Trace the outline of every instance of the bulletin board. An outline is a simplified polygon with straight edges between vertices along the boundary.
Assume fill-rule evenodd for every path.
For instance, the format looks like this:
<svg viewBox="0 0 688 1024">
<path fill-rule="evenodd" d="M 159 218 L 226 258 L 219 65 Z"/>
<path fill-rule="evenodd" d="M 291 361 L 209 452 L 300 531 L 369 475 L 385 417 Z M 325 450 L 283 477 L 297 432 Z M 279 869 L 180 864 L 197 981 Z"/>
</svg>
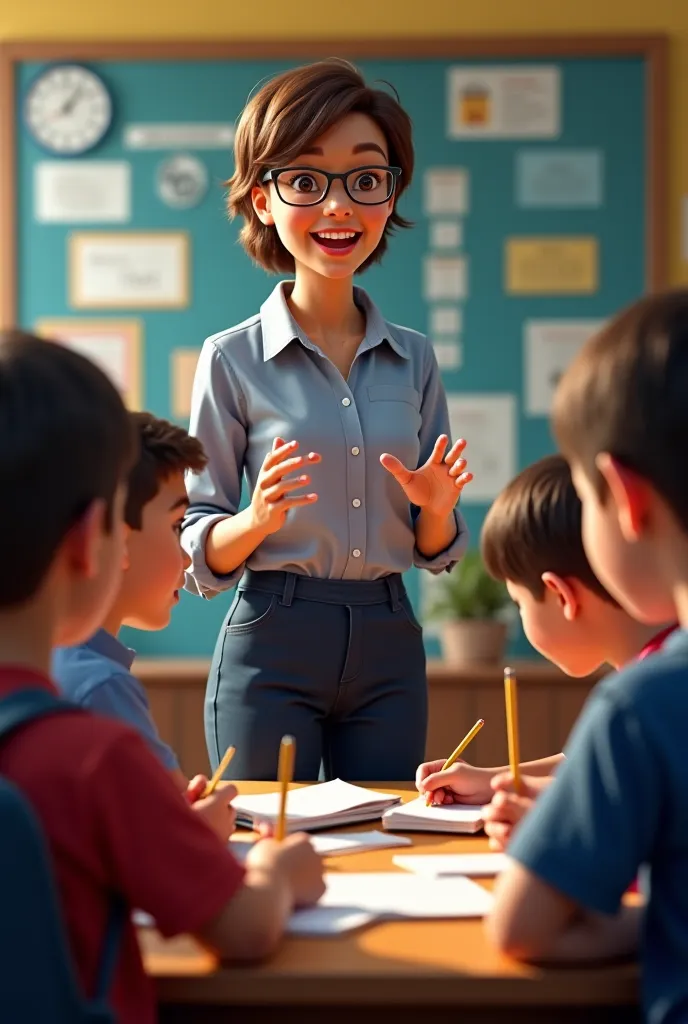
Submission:
<svg viewBox="0 0 688 1024">
<path fill-rule="evenodd" d="M 222 182 L 230 176 L 232 127 L 256 84 L 289 66 L 332 55 L 354 59 L 367 78 L 392 82 L 413 122 L 418 167 L 399 208 L 416 226 L 395 236 L 383 264 L 361 278 L 387 319 L 429 334 L 442 368 L 454 429 L 468 438 L 476 479 L 462 506 L 475 542 L 491 498 L 512 473 L 553 449 L 547 414 L 555 380 L 586 336 L 624 304 L 667 283 L 667 40 L 663 37 L 220 43 L 10 43 L 0 47 L 0 322 L 49 333 L 92 353 L 116 380 L 130 404 L 188 423 L 189 384 L 202 339 L 255 314 L 274 284 L 237 246 L 238 225 L 226 222 Z M 27 127 L 28 98 L 48 70 L 75 64 L 94 72 L 107 97 L 93 104 L 95 134 L 104 103 L 111 103 L 111 122 L 94 148 L 74 158 L 50 151 L 56 140 L 40 141 L 41 110 Z M 211 652 L 229 598 L 205 602 L 185 594 L 167 631 L 128 637 L 142 654 L 203 656 Z M 432 596 L 432 581 L 412 570 L 407 585 L 421 615 Z M 515 635 L 514 652 L 526 654 L 525 640 Z M 430 629 L 429 654 L 438 650 Z"/>
</svg>

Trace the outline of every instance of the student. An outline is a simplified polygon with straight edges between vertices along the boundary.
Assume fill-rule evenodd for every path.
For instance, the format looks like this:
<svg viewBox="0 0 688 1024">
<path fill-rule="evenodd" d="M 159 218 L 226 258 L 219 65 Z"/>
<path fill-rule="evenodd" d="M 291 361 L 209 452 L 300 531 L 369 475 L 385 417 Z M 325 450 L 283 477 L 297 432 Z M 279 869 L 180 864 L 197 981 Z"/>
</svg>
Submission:
<svg viewBox="0 0 688 1024">
<path fill-rule="evenodd" d="M 139 731 L 153 752 L 171 772 L 179 788 L 186 791 L 195 808 L 224 839 L 234 830 L 234 812 L 229 804 L 236 791 L 231 788 L 218 789 L 212 797 L 200 798 L 208 779 L 197 775 L 190 783 L 181 771 L 175 754 L 159 736 L 144 687 L 130 670 L 136 653 L 116 639 L 123 624 L 150 631 L 166 628 L 184 582 L 184 570 L 190 563 L 179 543 L 182 521 L 188 502 L 184 481 L 184 471 L 202 469 L 206 462 L 201 443 L 182 428 L 145 412 L 130 414 L 140 449 L 129 475 L 124 517 L 128 529 L 126 566 L 117 595 L 100 629 L 82 645 L 57 649 L 54 655 L 52 671 L 56 683 L 68 699 L 95 712 L 121 719 Z"/>
<path fill-rule="evenodd" d="M 688 427 L 688 289 L 646 298 L 626 310 L 583 347 L 557 388 L 553 414 L 554 431 L 583 505 L 583 541 L 594 572 L 629 614 L 651 625 L 677 614 L 681 627 L 659 653 L 604 680 L 589 699 L 570 741 L 567 760 L 558 770 L 556 783 L 543 795 L 510 844 L 511 866 L 499 880 L 490 926 L 491 937 L 502 950 L 519 958 L 588 959 L 625 954 L 636 948 L 642 931 L 643 996 L 645 1019 L 655 1024 L 677 1024 L 688 1019 L 688 759 L 685 754 L 688 716 L 688 490 L 685 461 Z M 620 905 L 622 895 L 642 864 L 649 868 L 649 895 L 646 911 Z"/>
<path fill-rule="evenodd" d="M 424 336 L 387 322 L 365 292 L 353 286 L 354 275 L 381 260 L 393 229 L 409 226 L 396 207 L 413 174 L 413 150 L 409 117 L 390 93 L 369 87 L 351 63 L 332 59 L 284 72 L 262 86 L 242 113 L 235 139 L 235 171 L 229 182 L 229 214 L 245 221 L 239 237 L 249 256 L 265 270 L 294 276 L 278 284 L 256 316 L 205 341 L 192 392 L 191 430 L 202 442 L 210 461 L 205 471 L 188 475 L 190 504 L 182 539 L 193 560 L 187 586 L 207 598 L 239 585 L 217 642 L 206 695 L 206 735 L 211 763 L 215 766 L 230 743 L 238 750 L 232 766 L 233 778 L 274 779 L 279 738 L 286 731 L 297 737 L 296 778 L 317 780 L 322 762 L 327 778 L 392 780 L 411 777 L 425 748 L 427 713 L 426 665 L 422 635 L 400 577 L 412 564 L 435 573 L 450 570 L 466 547 L 466 527 L 456 505 L 467 480 L 463 439 L 450 446 L 447 405 L 433 348 Z M 238 510 L 244 472 L 251 502 Z"/>
<path fill-rule="evenodd" d="M 92 993 L 113 892 L 153 916 L 164 935 L 191 932 L 223 958 L 251 960 L 274 949 L 293 906 L 318 899 L 323 890 L 321 865 L 306 837 L 291 837 L 281 844 L 267 838 L 256 845 L 242 868 L 224 843 L 192 812 L 170 777 L 136 731 L 118 721 L 77 710 L 39 719 L 13 733 L 0 744 L 0 774 L 14 783 L 32 805 L 48 841 L 66 930 L 83 992 Z M 124 550 L 124 510 L 127 476 L 135 454 L 135 437 L 118 393 L 98 368 L 70 349 L 17 332 L 0 333 L 0 530 L 12 541 L 5 546 L 0 584 L 0 698 L 34 689 L 57 693 L 48 675 L 52 647 L 81 643 L 103 620 L 119 586 Z M 156 1017 L 153 989 L 144 972 L 134 927 L 128 920 L 117 961 L 111 1000 L 120 1024 L 152 1024 Z"/>
<path fill-rule="evenodd" d="M 561 455 L 553 455 L 536 462 L 517 475 L 498 496 L 486 516 L 481 535 L 482 557 L 491 576 L 504 582 L 520 613 L 524 631 L 532 646 L 571 677 L 585 677 L 607 662 L 617 669 L 636 658 L 643 658 L 659 649 L 676 625 L 661 630 L 633 619 L 601 585 L 591 568 L 583 547 L 581 528 L 582 506 L 575 489 L 568 464 Z M 442 760 L 419 765 L 416 784 L 422 793 L 432 793 L 435 802 L 488 803 L 485 828 L 493 848 L 502 849 L 538 794 L 548 785 L 565 756 L 561 753 L 523 765 L 522 791 L 518 795 L 508 791 L 512 783 L 508 767 L 482 768 L 461 762 L 441 773 Z"/>
</svg>

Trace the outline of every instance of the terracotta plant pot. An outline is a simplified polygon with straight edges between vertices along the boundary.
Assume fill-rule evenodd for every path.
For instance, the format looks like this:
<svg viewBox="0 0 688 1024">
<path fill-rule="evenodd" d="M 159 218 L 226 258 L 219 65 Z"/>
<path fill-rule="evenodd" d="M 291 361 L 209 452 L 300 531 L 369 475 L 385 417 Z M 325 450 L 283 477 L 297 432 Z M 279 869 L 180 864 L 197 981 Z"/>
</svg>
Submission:
<svg viewBox="0 0 688 1024">
<path fill-rule="evenodd" d="M 467 620 L 450 620 L 443 623 L 441 636 L 443 656 L 446 663 L 456 665 L 500 663 L 504 660 L 508 629 L 507 624 L 497 620 L 465 619 Z"/>
</svg>

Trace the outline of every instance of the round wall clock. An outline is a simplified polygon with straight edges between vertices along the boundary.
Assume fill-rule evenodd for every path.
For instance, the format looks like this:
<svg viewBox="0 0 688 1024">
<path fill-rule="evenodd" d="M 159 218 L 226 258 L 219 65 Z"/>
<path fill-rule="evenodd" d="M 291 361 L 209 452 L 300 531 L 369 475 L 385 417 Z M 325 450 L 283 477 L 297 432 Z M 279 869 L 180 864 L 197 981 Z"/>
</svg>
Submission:
<svg viewBox="0 0 688 1024">
<path fill-rule="evenodd" d="M 74 64 L 52 65 L 43 71 L 32 84 L 25 98 L 23 112 L 25 125 L 32 136 L 43 148 L 56 155 L 71 156 L 83 154 L 97 145 L 107 133 L 112 120 L 112 101 L 107 88 L 101 78 L 88 68 Z"/>
<path fill-rule="evenodd" d="M 158 168 L 156 185 L 159 198 L 168 206 L 178 209 L 190 208 L 198 205 L 207 191 L 208 183 L 208 174 L 205 166 L 197 157 L 187 154 L 177 154 L 163 161 Z"/>
</svg>

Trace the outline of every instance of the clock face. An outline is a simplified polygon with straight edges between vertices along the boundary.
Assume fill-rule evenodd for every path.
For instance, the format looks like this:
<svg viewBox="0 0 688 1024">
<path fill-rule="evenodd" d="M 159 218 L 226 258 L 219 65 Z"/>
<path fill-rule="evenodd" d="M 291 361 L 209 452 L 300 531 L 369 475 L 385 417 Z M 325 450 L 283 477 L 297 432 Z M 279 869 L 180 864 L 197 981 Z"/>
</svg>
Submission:
<svg viewBox="0 0 688 1024">
<path fill-rule="evenodd" d="M 38 143 L 53 153 L 63 155 L 81 154 L 93 148 L 106 134 L 112 120 L 112 105 L 109 93 L 101 79 L 87 68 L 77 65 L 62 65 L 51 67 L 41 74 L 31 87 L 25 99 L 24 116 L 26 126 Z"/>
<path fill-rule="evenodd" d="M 208 175 L 205 165 L 193 155 L 177 154 L 164 161 L 159 167 L 157 177 L 157 192 L 162 201 L 172 208 L 181 209 L 191 208 L 198 205 L 206 193 L 208 185 Z"/>
</svg>

